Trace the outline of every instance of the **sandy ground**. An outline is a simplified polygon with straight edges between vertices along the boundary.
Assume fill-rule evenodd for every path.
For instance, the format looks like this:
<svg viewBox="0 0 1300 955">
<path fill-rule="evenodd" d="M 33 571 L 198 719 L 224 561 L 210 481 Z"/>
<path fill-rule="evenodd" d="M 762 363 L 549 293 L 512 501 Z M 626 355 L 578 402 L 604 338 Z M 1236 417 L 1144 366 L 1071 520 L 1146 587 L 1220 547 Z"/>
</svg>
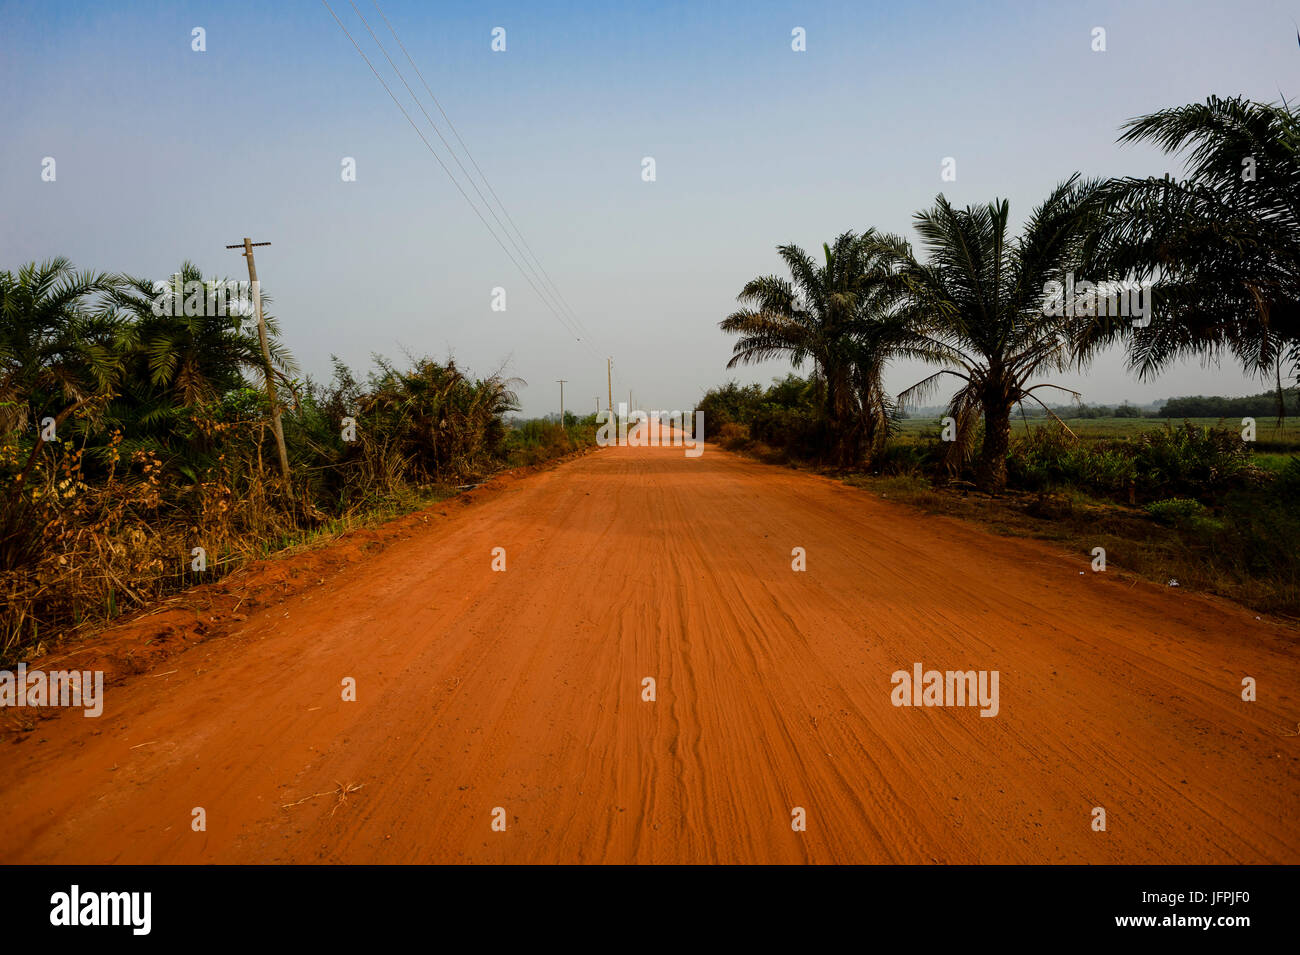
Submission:
<svg viewBox="0 0 1300 955">
<path fill-rule="evenodd" d="M 1299 663 L 1294 633 L 1223 602 L 1090 571 L 1086 557 L 917 512 L 823 478 L 753 463 L 714 449 L 690 460 L 678 449 L 607 449 L 524 479 L 496 481 L 353 564 L 319 569 L 322 582 L 255 609 L 225 636 L 199 641 L 110 689 L 101 719 L 64 712 L 2 750 L 0 862 L 943 862 L 1300 863 Z M 894 707 L 891 673 L 924 668 L 999 671 L 999 714 L 988 719 L 971 707 Z M 1241 701 L 1242 677 L 1258 680 L 1258 702 Z M 805 548 L 807 571 L 792 571 L 792 548 Z M 491 570 L 495 547 L 506 548 L 506 572 Z M 1093 807 L 1106 809 L 1106 832 L 1093 831 Z M 356 702 L 342 700 L 344 678 L 356 679 Z M 643 678 L 656 680 L 656 700 L 643 701 Z M 206 812 L 206 831 L 191 828 L 195 806 Z M 794 808 L 803 808 L 807 831 L 792 830 Z"/>
</svg>

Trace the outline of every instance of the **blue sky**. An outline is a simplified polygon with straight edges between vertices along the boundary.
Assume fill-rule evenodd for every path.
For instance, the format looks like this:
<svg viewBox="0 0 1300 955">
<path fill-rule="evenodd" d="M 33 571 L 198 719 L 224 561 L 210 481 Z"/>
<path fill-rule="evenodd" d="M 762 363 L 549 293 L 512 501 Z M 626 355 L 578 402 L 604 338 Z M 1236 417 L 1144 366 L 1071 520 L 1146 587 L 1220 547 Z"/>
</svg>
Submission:
<svg viewBox="0 0 1300 955">
<path fill-rule="evenodd" d="M 326 374 L 331 353 L 364 370 L 372 353 L 453 355 L 473 372 L 518 375 L 526 414 L 556 410 L 560 377 L 570 408 L 590 409 L 605 392 L 604 355 L 615 356 L 615 396 L 647 408 L 690 408 L 704 388 L 727 380 L 764 381 L 787 370 L 783 363 L 726 371 L 732 343 L 716 327 L 746 279 L 780 268 L 773 247 L 791 241 L 815 249 L 841 231 L 873 226 L 911 236 L 911 216 L 942 191 L 960 205 L 1006 196 L 1017 221 L 1071 171 L 1102 175 L 1178 172 L 1178 162 L 1150 150 L 1114 144 L 1123 119 L 1210 95 L 1295 96 L 1300 68 L 1293 5 L 1262 0 L 1233 3 L 641 3 L 379 3 L 534 252 L 592 337 L 581 345 L 549 311 L 459 194 L 319 0 L 290 3 L 0 4 L 0 78 L 6 134 L 0 142 L 0 269 L 63 253 L 81 266 L 165 279 L 187 258 L 212 275 L 242 276 L 243 259 L 222 247 L 247 235 L 274 243 L 257 258 L 285 339 L 305 373 Z M 1057 378 L 1095 402 L 1262 390 L 1232 367 L 1184 366 L 1144 384 L 1125 371 L 1119 353 L 1099 358 L 1086 375 Z M 329 2 L 436 148 L 443 149 L 347 0 Z M 355 2 L 447 136 L 453 138 L 369 0 Z M 924 367 L 901 363 L 886 380 L 897 391 L 926 374 Z M 940 181 L 941 160 L 956 158 L 957 181 Z M 342 157 L 356 158 L 357 180 L 341 181 Z M 506 28 L 506 52 L 491 51 L 492 29 Z M 1092 52 L 1091 31 L 1106 29 L 1107 52 Z M 807 51 L 791 51 L 792 28 L 806 30 Z M 656 182 L 640 179 L 644 156 L 656 159 Z M 490 310 L 495 286 L 507 291 L 507 311 Z M 56 159 L 57 181 L 40 180 L 46 156 Z M 191 50 L 193 28 L 205 30 L 206 52 Z"/>
</svg>

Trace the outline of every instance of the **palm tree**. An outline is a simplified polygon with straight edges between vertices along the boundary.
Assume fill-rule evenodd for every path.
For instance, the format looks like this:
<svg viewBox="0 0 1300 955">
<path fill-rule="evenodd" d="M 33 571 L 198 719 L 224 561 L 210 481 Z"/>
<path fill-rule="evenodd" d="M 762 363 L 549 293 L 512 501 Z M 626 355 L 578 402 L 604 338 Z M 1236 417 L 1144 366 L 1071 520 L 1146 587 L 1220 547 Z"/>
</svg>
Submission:
<svg viewBox="0 0 1300 955">
<path fill-rule="evenodd" d="M 122 341 L 126 354 L 121 394 L 109 414 L 133 436 L 125 447 L 144 447 L 181 454 L 180 470 L 193 476 L 203 442 L 189 425 L 192 412 L 246 386 L 246 374 L 264 377 L 264 365 L 254 324 L 239 306 L 251 304 L 251 300 L 241 302 L 235 294 L 225 294 L 223 302 L 207 291 L 234 285 L 226 280 L 205 279 L 198 266 L 186 260 L 175 277 L 183 289 L 188 285 L 201 294 L 190 300 L 160 292 L 150 280 L 125 275 L 117 277 L 108 300 L 121 320 Z M 273 363 L 281 377 L 295 370 L 291 356 L 278 339 L 276 321 L 263 309 Z M 177 436 L 189 437 L 178 445 Z M 264 307 L 271 297 L 262 295 Z"/>
<path fill-rule="evenodd" d="M 1163 110 L 1126 122 L 1120 142 L 1153 142 L 1169 154 L 1187 151 L 1187 178 L 1126 178 L 1108 183 L 1109 213 L 1089 243 L 1089 269 L 1102 274 L 1133 275 L 1152 284 L 1153 321 L 1144 329 L 1100 320 L 1088 333 L 1100 341 L 1129 335 L 1130 363 L 1145 378 L 1176 360 L 1193 355 L 1231 354 L 1249 370 L 1262 374 L 1280 370 L 1281 361 L 1300 364 L 1300 113 L 1287 103 L 1265 104 L 1240 98 L 1210 98 L 1204 103 Z"/>
<path fill-rule="evenodd" d="M 979 486 L 996 493 L 1005 487 L 1011 409 L 1028 397 L 1043 404 L 1033 392 L 1054 385 L 1030 381 L 1044 371 L 1063 370 L 1080 358 L 1074 343 L 1080 319 L 1070 314 L 1052 315 L 1046 299 L 1048 286 L 1073 267 L 1097 212 L 1100 183 L 1074 175 L 1060 184 L 1035 211 L 1017 240 L 1008 236 L 1009 204 L 1004 199 L 958 211 L 940 194 L 933 209 L 916 214 L 916 227 L 928 252 L 928 262 L 920 263 L 908 249 L 901 259 L 901 276 L 909 291 L 900 316 L 912 327 L 909 341 L 898 353 L 949 366 L 900 393 L 900 402 L 920 399 L 948 376 L 962 382 L 948 408 L 958 427 L 952 453 L 964 461 L 974 449 L 978 417 L 984 417 L 984 439 L 977 467 Z"/>
<path fill-rule="evenodd" d="M 120 370 L 119 324 L 96 300 L 112 292 L 114 280 L 105 273 L 76 272 L 67 258 L 58 257 L 37 265 L 34 261 L 16 272 L 0 271 L 0 432 L 11 434 L 29 427 L 34 419 L 53 418 L 56 429 L 90 403 L 109 394 Z M 11 489 L 16 492 L 21 487 L 45 442 L 43 429 L 39 430 L 28 460 Z"/>
<path fill-rule="evenodd" d="M 206 294 L 200 308 L 188 308 L 180 301 L 164 300 L 150 280 L 121 275 L 109 300 L 130 318 L 131 344 L 139 363 L 135 376 L 166 393 L 177 405 L 186 406 L 208 401 L 244 385 L 244 372 L 263 368 L 259 342 L 254 328 L 234 295 L 227 296 L 224 305 Z M 276 322 L 263 308 L 273 362 L 284 372 L 294 371 L 293 360 L 278 339 Z M 205 279 L 198 267 L 186 260 L 177 275 L 180 284 L 201 286 L 204 291 L 234 284 L 226 280 Z M 270 296 L 261 295 L 263 306 L 270 304 Z"/>
<path fill-rule="evenodd" d="M 0 434 L 14 436 L 49 417 L 56 433 L 71 416 L 85 414 L 111 394 L 120 366 L 116 324 L 95 299 L 110 290 L 113 283 L 107 274 L 75 271 L 66 257 L 22 266 L 17 273 L 0 271 Z M 38 558 L 42 540 L 31 497 L 22 492 L 46 442 L 46 427 L 38 427 L 26 461 L 0 500 L 0 571 L 24 566 Z"/>
<path fill-rule="evenodd" d="M 819 386 L 836 459 L 845 466 L 860 458 L 864 450 L 878 447 L 888 432 L 893 406 L 883 389 L 881 375 L 891 342 L 901 326 L 893 318 L 891 307 L 896 291 L 891 265 L 902 240 L 868 230 L 860 236 L 849 230 L 824 246 L 821 265 L 794 243 L 777 247 L 792 276 L 790 280 L 773 275 L 752 279 L 737 297 L 744 307 L 719 322 L 723 331 L 739 335 L 727 368 L 787 355 L 797 370 L 809 359 L 813 365 L 813 378 Z"/>
</svg>

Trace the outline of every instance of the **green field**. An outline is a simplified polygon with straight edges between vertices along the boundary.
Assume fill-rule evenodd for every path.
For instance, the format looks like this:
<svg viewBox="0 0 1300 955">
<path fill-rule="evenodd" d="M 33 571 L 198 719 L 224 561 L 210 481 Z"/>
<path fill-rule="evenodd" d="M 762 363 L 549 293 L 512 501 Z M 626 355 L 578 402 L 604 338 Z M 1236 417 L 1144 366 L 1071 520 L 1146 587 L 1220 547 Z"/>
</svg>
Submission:
<svg viewBox="0 0 1300 955">
<path fill-rule="evenodd" d="M 1084 441 L 1125 439 L 1144 431 L 1161 430 L 1168 426 L 1179 426 L 1186 422 L 1194 425 L 1228 429 L 1241 432 L 1241 419 L 1196 418 L 1184 419 L 1160 418 L 1064 418 L 1066 425 Z M 1256 418 L 1256 439 L 1254 446 L 1257 462 L 1261 467 L 1278 468 L 1290 457 L 1300 453 L 1300 419 L 1287 419 L 1281 429 L 1274 418 Z M 939 438 L 941 425 L 939 419 L 913 417 L 900 422 L 900 435 L 907 436 Z M 1054 420 L 1046 418 L 1019 420 L 1012 418 L 1013 437 L 1025 434 L 1027 430 L 1044 427 L 1060 427 Z"/>
</svg>

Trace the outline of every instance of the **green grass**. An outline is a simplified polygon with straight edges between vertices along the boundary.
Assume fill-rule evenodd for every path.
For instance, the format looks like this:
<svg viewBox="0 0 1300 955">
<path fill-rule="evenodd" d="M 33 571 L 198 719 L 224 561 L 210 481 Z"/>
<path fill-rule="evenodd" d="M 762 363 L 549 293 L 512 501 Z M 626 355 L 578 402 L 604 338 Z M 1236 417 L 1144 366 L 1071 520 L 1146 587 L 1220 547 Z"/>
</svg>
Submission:
<svg viewBox="0 0 1300 955">
<path fill-rule="evenodd" d="M 1288 418 L 1280 430 L 1275 419 L 1257 419 L 1255 448 L 1260 466 L 1279 470 L 1289 457 L 1300 453 L 1300 419 Z M 1179 426 L 1184 418 L 1064 418 L 1066 425 L 1084 441 L 1120 439 L 1133 436 L 1140 432 L 1163 429 L 1166 425 Z M 900 437 L 939 437 L 941 425 L 939 418 L 909 418 L 900 422 Z M 1024 435 L 1027 430 L 1058 426 L 1051 418 L 1018 420 L 1012 417 L 1012 437 Z M 1185 420 L 1194 425 L 1241 430 L 1241 419 L 1194 418 Z"/>
<path fill-rule="evenodd" d="M 1262 469 L 1276 473 L 1280 473 L 1290 461 L 1298 456 L 1294 453 L 1255 453 L 1252 459 L 1254 464 Z"/>
</svg>

